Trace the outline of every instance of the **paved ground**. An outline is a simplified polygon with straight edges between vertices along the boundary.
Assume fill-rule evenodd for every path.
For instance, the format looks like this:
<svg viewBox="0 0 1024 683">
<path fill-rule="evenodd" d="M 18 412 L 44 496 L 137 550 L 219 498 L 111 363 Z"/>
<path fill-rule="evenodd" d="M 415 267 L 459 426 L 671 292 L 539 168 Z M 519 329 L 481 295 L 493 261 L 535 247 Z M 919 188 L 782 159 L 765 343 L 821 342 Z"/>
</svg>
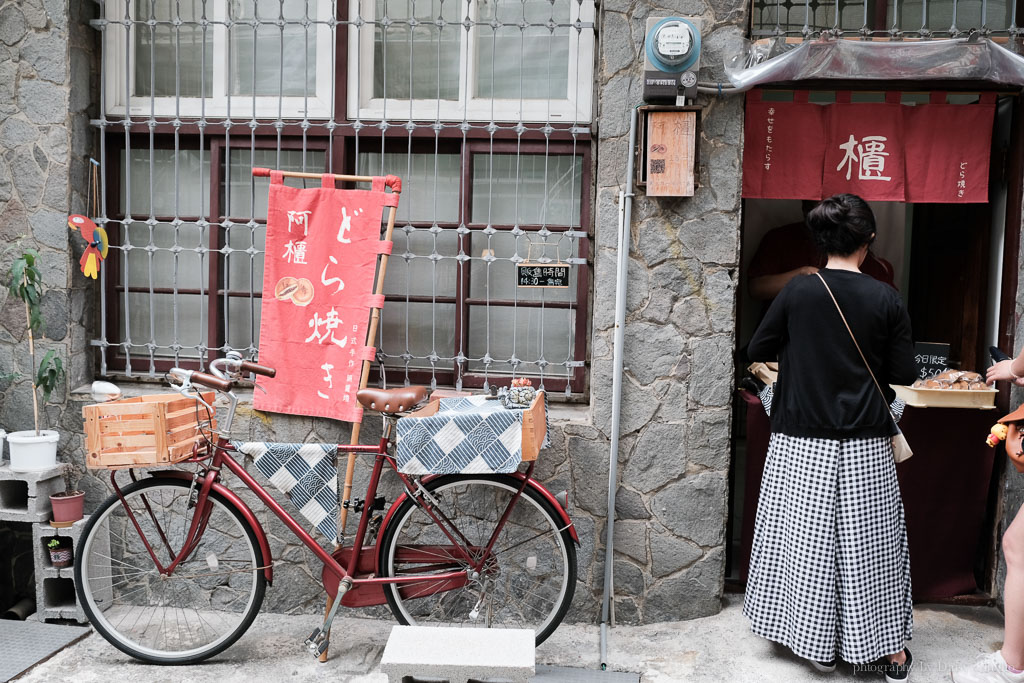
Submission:
<svg viewBox="0 0 1024 683">
<path fill-rule="evenodd" d="M 384 621 L 339 618 L 334 626 L 330 661 L 322 665 L 307 654 L 301 642 L 315 625 L 315 617 L 262 614 L 244 638 L 212 661 L 192 667 L 154 667 L 134 662 L 93 633 L 15 680 L 26 683 L 73 680 L 77 683 L 111 683 L 115 681 L 145 681 L 149 683 L 255 683 L 325 679 L 355 683 L 386 683 L 387 678 L 376 669 L 392 624 Z M 636 627 L 618 627 L 609 630 L 609 669 L 640 672 L 643 683 L 665 683 L 678 681 L 746 683 L 883 680 L 876 673 L 855 675 L 851 666 L 843 664 L 833 675 L 819 674 L 784 649 L 752 635 L 740 611 L 741 596 L 730 595 L 721 614 L 704 619 Z M 922 606 L 915 609 L 915 637 L 911 645 L 917 663 L 911 678 L 917 683 L 949 681 L 949 668 L 970 663 L 978 654 L 998 649 L 1002 640 L 1002 617 L 996 609 Z M 596 626 L 563 625 L 537 652 L 537 663 L 599 670 L 599 632 Z"/>
</svg>

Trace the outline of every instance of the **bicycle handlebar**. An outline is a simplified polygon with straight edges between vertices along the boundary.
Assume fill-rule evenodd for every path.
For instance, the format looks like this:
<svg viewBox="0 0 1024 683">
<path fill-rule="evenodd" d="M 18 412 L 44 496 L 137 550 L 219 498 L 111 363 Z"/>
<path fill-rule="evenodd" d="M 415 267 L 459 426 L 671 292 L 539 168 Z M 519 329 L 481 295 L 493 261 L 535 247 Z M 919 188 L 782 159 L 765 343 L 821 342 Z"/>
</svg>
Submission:
<svg viewBox="0 0 1024 683">
<path fill-rule="evenodd" d="M 240 370 L 244 372 L 250 372 L 272 378 L 276 376 L 276 369 L 267 366 L 263 366 L 249 361 L 241 361 L 240 366 Z"/>
<path fill-rule="evenodd" d="M 219 378 L 209 374 L 197 371 L 192 371 L 189 379 L 192 384 L 201 384 L 208 387 L 226 392 L 231 391 L 233 382 Z"/>
</svg>

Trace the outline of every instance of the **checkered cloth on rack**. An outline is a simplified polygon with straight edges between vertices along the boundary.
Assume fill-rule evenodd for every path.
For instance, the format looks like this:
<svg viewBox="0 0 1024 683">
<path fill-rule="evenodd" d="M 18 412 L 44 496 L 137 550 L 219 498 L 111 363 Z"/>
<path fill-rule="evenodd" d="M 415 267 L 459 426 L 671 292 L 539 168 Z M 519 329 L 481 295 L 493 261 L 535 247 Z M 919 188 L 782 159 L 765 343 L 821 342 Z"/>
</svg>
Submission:
<svg viewBox="0 0 1024 683">
<path fill-rule="evenodd" d="M 255 466 L 278 489 L 286 494 L 302 515 L 319 531 L 332 540 L 336 538 L 338 513 L 336 460 L 338 446 L 325 444 L 296 444 L 265 442 L 242 442 L 236 441 L 231 443 L 237 451 L 253 456 Z"/>
<path fill-rule="evenodd" d="M 504 473 L 515 471 L 522 460 L 521 454 L 523 410 L 505 408 L 498 400 L 489 400 L 484 395 L 470 397 L 441 399 L 437 413 L 431 416 L 402 418 L 397 423 L 396 458 L 400 471 L 407 474 Z"/>
</svg>

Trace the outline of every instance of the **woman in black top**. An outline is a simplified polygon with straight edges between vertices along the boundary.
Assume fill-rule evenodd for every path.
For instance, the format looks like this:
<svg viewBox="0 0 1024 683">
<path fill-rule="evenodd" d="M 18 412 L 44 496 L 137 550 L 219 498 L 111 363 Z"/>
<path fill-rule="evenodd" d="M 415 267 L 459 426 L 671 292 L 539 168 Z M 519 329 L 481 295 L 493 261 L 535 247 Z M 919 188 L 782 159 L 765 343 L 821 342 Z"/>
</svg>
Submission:
<svg viewBox="0 0 1024 683">
<path fill-rule="evenodd" d="M 807 223 L 828 263 L 819 273 L 831 289 L 886 396 L 883 401 L 822 280 L 816 275 L 796 276 L 775 299 L 747 347 L 751 361 L 780 361 L 780 371 L 771 407 L 772 435 L 762 480 L 744 609 L 756 634 L 785 645 L 823 671 L 834 671 L 837 657 L 858 665 L 878 661 L 889 681 L 906 681 L 912 660 L 904 642 L 913 636 L 910 570 L 903 510 L 890 441 L 896 430 L 887 404 L 895 397 L 888 384 L 910 384 L 916 377 L 909 318 L 897 291 L 858 270 L 875 235 L 874 216 L 865 201 L 853 195 L 837 195 L 823 201 L 808 214 Z"/>
</svg>

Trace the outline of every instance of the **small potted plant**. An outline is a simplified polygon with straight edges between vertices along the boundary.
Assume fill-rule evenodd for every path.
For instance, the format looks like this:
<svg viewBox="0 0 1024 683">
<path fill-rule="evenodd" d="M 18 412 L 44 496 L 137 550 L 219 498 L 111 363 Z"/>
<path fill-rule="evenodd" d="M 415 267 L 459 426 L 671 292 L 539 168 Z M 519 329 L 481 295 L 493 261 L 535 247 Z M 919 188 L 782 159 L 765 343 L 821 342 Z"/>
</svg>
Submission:
<svg viewBox="0 0 1024 683">
<path fill-rule="evenodd" d="M 42 391 L 42 402 L 44 406 L 63 375 L 62 361 L 53 349 L 49 350 L 37 367 L 36 360 L 34 334 L 41 327 L 42 317 L 40 309 L 41 291 L 41 274 L 38 267 L 39 254 L 35 249 L 27 248 L 13 262 L 10 269 L 8 286 L 10 294 L 24 302 L 30 358 L 33 370 L 32 383 L 32 400 L 35 429 L 8 433 L 7 438 L 10 450 L 12 471 L 29 471 L 49 469 L 56 465 L 56 453 L 59 436 L 57 431 L 40 429 L 38 391 Z"/>
<path fill-rule="evenodd" d="M 52 566 L 58 568 L 62 568 L 71 566 L 73 561 L 73 554 L 72 550 L 66 543 L 64 538 L 60 537 L 52 537 L 46 544 L 50 557 Z"/>
<path fill-rule="evenodd" d="M 84 491 L 76 490 L 73 482 L 74 468 L 65 462 L 62 466 L 62 475 L 65 486 L 65 491 L 50 495 L 53 515 L 52 522 L 61 526 L 69 526 L 74 522 L 83 518 L 84 512 Z"/>
</svg>

